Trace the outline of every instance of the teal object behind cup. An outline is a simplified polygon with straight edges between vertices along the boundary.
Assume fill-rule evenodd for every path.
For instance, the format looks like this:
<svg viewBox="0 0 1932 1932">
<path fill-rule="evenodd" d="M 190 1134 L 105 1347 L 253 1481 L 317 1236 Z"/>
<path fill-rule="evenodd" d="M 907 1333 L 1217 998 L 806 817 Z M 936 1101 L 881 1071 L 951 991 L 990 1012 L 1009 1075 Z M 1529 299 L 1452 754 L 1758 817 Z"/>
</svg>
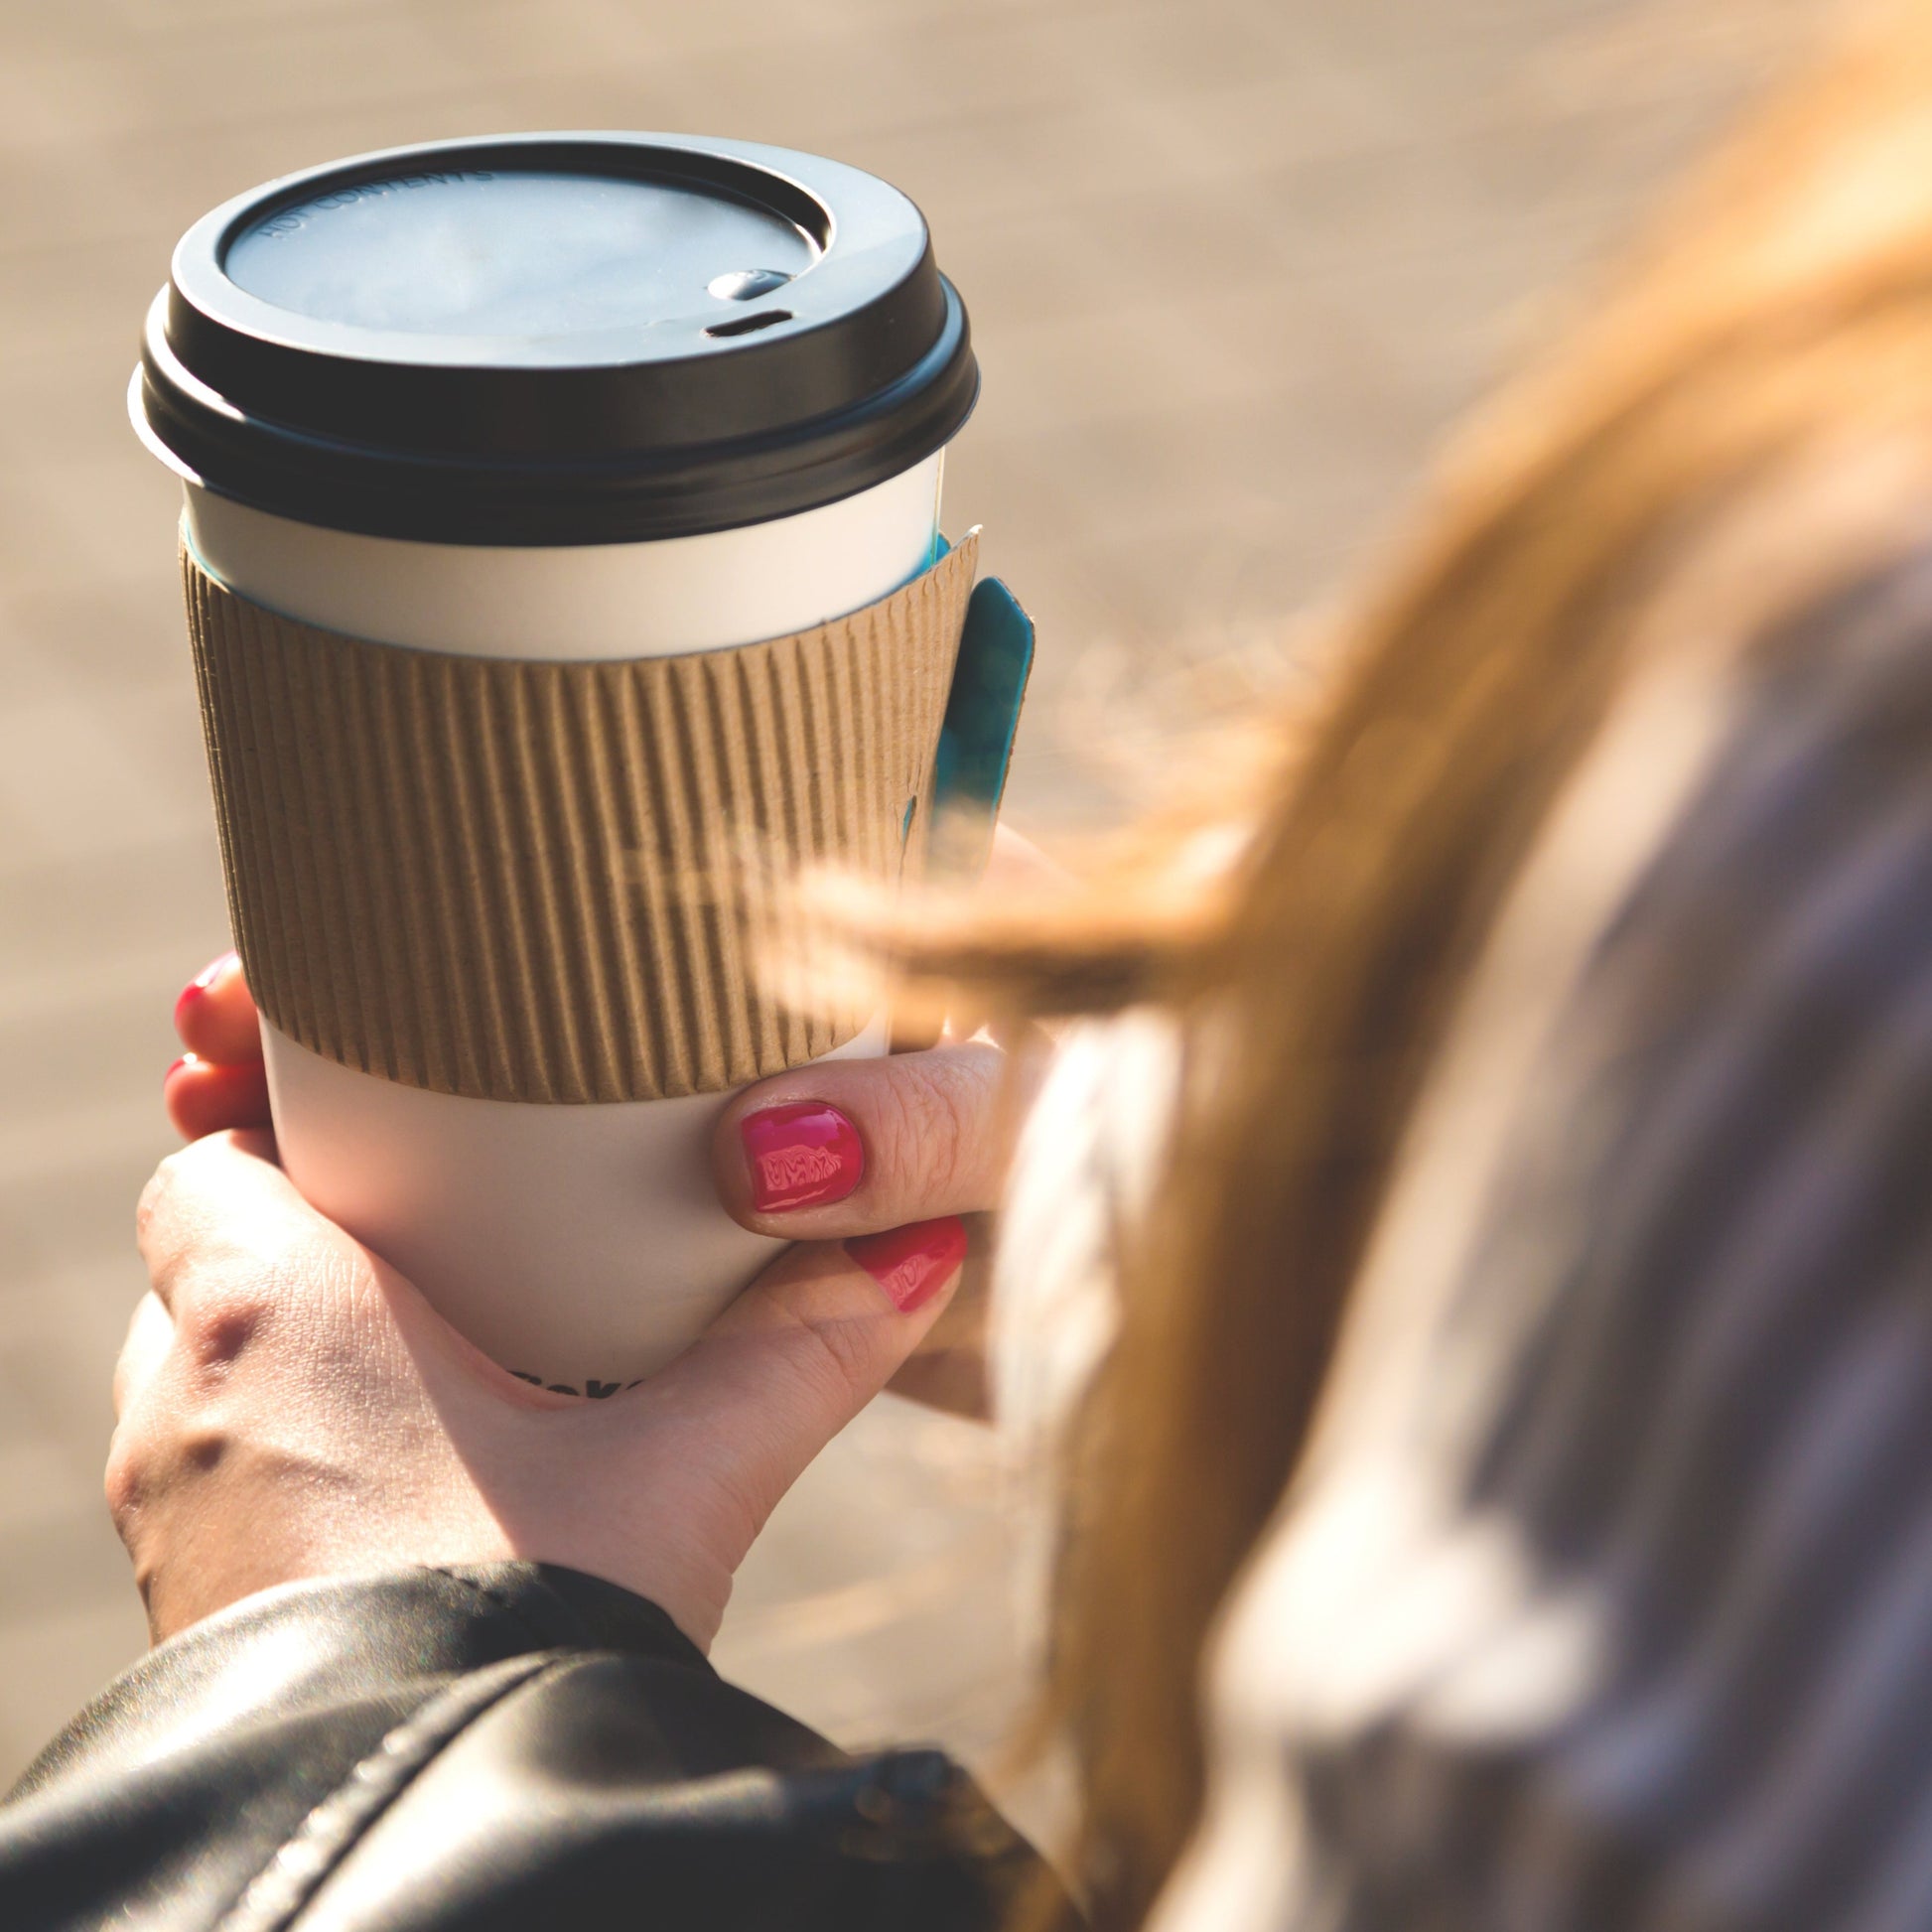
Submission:
<svg viewBox="0 0 1932 1932">
<path fill-rule="evenodd" d="M 974 588 L 969 604 L 936 753 L 934 799 L 938 870 L 955 877 L 976 875 L 985 866 L 1008 777 L 1020 719 L 1035 654 L 1035 623 L 1003 581 L 987 577 Z"/>
</svg>

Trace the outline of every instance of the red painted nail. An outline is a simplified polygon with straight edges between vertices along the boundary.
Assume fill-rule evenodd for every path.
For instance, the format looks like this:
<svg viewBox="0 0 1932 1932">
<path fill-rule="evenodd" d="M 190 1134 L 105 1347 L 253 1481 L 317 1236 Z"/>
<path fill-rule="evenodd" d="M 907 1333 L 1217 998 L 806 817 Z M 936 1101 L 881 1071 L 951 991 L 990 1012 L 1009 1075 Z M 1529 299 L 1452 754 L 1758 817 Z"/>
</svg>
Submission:
<svg viewBox="0 0 1932 1932">
<path fill-rule="evenodd" d="M 740 1124 L 752 1179 L 753 1205 L 760 1213 L 780 1212 L 840 1200 L 854 1192 L 863 1177 L 865 1166 L 863 1145 L 855 1125 L 837 1109 L 815 1100 L 778 1105 L 750 1114 Z"/>
<path fill-rule="evenodd" d="M 184 988 L 178 999 L 174 1012 L 174 1023 L 177 1031 L 181 1032 L 188 1017 L 206 996 L 214 982 L 238 957 L 232 949 L 215 958 Z"/>
<path fill-rule="evenodd" d="M 174 1011 L 174 1025 L 177 1032 L 181 1032 L 190 1015 L 206 994 L 207 987 L 198 979 L 186 985 L 178 998 Z"/>
<path fill-rule="evenodd" d="M 968 1250 L 965 1224 L 957 1217 L 943 1217 L 849 1241 L 844 1244 L 847 1255 L 878 1282 L 900 1311 L 911 1312 L 926 1304 L 958 1272 Z"/>
</svg>

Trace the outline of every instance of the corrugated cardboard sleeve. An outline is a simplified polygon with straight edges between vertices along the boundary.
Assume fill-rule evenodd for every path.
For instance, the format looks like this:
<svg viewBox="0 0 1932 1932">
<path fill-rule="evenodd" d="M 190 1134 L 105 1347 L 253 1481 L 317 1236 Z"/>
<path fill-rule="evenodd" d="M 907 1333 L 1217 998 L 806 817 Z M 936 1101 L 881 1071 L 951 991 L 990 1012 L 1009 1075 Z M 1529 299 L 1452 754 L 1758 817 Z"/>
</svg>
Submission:
<svg viewBox="0 0 1932 1932">
<path fill-rule="evenodd" d="M 247 602 L 184 559 L 188 606 L 235 941 L 254 997 L 276 1029 L 327 1058 L 397 1082 L 450 1094 L 537 1103 L 618 1102 L 723 1090 L 812 1059 L 853 1037 L 871 1016 L 828 999 L 809 1011 L 785 1007 L 752 970 L 776 914 L 759 880 L 804 862 L 832 861 L 885 880 L 917 865 L 930 815 L 933 762 L 978 549 L 971 536 L 910 585 L 855 615 L 782 639 L 685 656 L 615 662 L 508 660 L 397 647 L 319 630 Z"/>
</svg>

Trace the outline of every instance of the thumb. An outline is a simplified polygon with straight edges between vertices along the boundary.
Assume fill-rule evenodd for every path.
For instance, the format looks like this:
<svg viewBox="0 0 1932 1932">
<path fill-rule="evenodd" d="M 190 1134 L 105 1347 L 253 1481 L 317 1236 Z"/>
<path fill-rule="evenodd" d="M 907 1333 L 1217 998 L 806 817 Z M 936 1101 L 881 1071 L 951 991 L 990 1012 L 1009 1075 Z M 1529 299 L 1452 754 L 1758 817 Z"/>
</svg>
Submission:
<svg viewBox="0 0 1932 1932">
<path fill-rule="evenodd" d="M 938 1318 L 959 1282 L 970 1242 L 961 1218 L 945 1217 L 840 1243 L 800 1244 L 777 1259 L 691 1347 L 649 1384 L 654 1402 L 688 1420 L 706 1439 L 706 1460 L 746 1508 L 746 1547 L 778 1501 L 816 1455 L 893 1377 Z"/>
</svg>

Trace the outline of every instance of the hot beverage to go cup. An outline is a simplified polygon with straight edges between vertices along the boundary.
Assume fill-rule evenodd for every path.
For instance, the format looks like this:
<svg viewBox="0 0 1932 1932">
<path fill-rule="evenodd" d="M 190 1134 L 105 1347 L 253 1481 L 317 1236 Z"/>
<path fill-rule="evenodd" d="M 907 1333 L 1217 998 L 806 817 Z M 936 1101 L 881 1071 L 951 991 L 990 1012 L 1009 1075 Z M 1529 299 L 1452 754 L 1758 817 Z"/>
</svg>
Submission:
<svg viewBox="0 0 1932 1932">
<path fill-rule="evenodd" d="M 184 479 L 183 565 L 234 936 L 259 1008 L 280 1158 L 306 1197 L 411 1278 L 454 1323 L 508 1368 L 552 1386 L 604 1395 L 650 1372 L 687 1344 L 773 1252 L 717 1207 L 706 1155 L 719 1110 L 742 1084 L 824 1055 L 883 1051 L 882 1015 L 767 984 L 746 882 L 762 868 L 828 861 L 891 883 L 920 864 L 975 557 L 938 536 L 942 454 L 978 393 L 965 314 L 911 202 L 882 181 L 825 159 L 751 144 L 633 135 L 552 135 L 447 143 L 363 156 L 268 184 L 212 211 L 185 234 L 150 316 L 130 405 L 143 441 Z"/>
</svg>

